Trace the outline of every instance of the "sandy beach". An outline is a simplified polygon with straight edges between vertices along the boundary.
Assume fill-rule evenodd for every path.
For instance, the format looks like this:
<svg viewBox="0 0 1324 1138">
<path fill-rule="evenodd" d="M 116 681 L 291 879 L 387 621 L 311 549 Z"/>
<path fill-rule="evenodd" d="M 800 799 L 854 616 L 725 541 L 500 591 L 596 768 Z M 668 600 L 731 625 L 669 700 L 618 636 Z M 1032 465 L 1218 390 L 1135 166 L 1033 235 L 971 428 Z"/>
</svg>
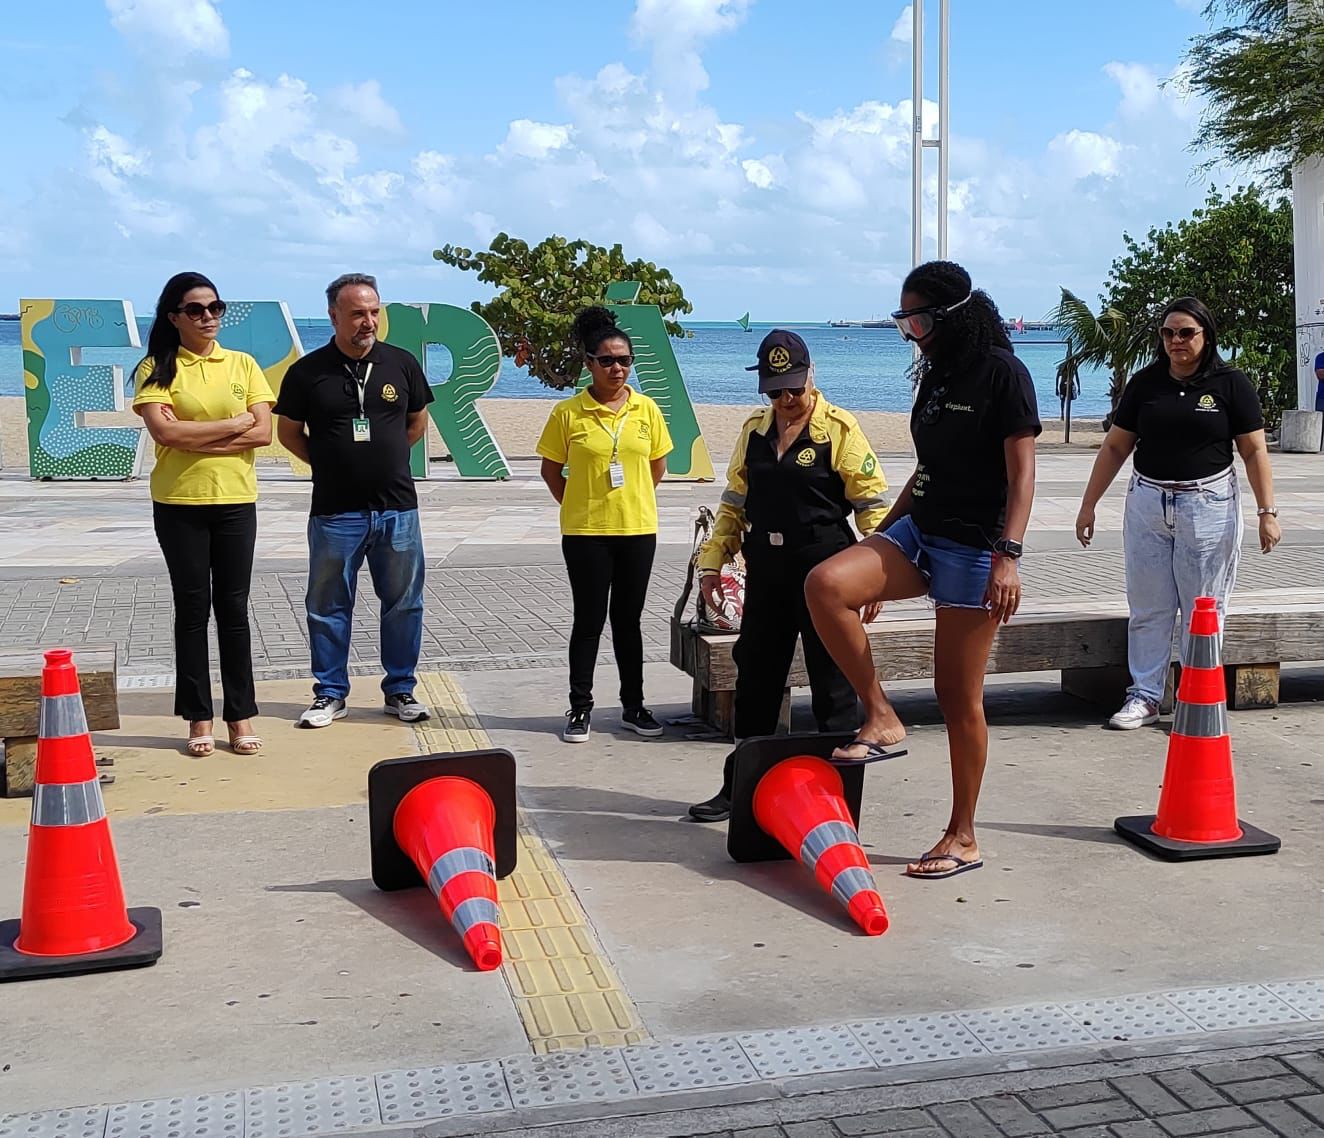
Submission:
<svg viewBox="0 0 1324 1138">
<path fill-rule="evenodd" d="M 508 458 L 532 457 L 535 445 L 552 404 L 546 400 L 483 399 L 480 406 L 485 420 Z M 754 407 L 699 404 L 695 408 L 707 444 L 719 473 L 723 471 L 744 419 Z M 0 399 L 0 469 L 16 471 L 27 470 L 27 442 L 24 400 L 19 397 L 4 397 Z M 907 453 L 912 450 L 906 413 L 866 411 L 857 414 L 876 451 L 885 454 Z M 1073 421 L 1071 446 L 1097 447 L 1103 436 L 1098 420 Z M 88 426 L 136 425 L 141 421 L 131 412 L 88 413 Z M 1063 424 L 1054 418 L 1046 421 L 1040 446 L 1063 445 Z M 448 453 L 434 425 L 430 430 L 431 439 L 430 454 L 435 457 Z"/>
</svg>

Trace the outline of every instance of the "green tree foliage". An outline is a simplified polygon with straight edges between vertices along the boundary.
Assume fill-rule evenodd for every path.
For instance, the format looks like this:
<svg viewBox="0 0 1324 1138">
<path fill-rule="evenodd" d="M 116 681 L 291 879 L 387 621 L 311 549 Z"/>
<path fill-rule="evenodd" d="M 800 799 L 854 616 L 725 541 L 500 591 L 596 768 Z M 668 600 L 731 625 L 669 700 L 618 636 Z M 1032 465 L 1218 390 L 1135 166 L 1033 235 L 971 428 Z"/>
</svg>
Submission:
<svg viewBox="0 0 1324 1138">
<path fill-rule="evenodd" d="M 659 306 L 670 336 L 684 336 L 684 328 L 670 317 L 694 310 L 669 271 L 644 260 L 627 261 L 619 244 L 609 249 L 581 240 L 570 241 L 554 234 L 533 247 L 502 232 L 494 238 L 488 251 L 477 252 L 450 245 L 432 252 L 435 259 L 465 271 L 476 271 L 479 280 L 495 286 L 497 294 L 491 301 L 471 303 L 470 308 L 490 324 L 500 340 L 503 355 L 516 359 L 544 384 L 557 390 L 573 386 L 582 371 L 582 351 L 570 341 L 574 314 L 585 306 L 602 303 L 609 285 L 627 280 L 641 283 L 638 303 Z"/>
<path fill-rule="evenodd" d="M 1064 393 L 1066 384 L 1074 384 L 1081 367 L 1098 367 L 1109 371 L 1111 406 L 1115 410 L 1128 377 L 1151 355 L 1154 341 L 1153 313 L 1148 306 L 1137 309 L 1134 315 L 1116 306 L 1106 305 L 1097 315 L 1086 302 L 1066 288 L 1062 288 L 1059 304 L 1048 319 L 1066 331 L 1068 353 L 1058 367 L 1059 394 Z"/>
<path fill-rule="evenodd" d="M 1204 13 L 1212 21 L 1226 17 L 1228 24 L 1192 40 L 1182 77 L 1193 92 L 1206 98 L 1206 108 L 1192 147 L 1211 150 L 1234 164 L 1277 169 L 1286 185 L 1291 166 L 1305 159 L 1324 156 L 1324 7 L 1319 0 L 1277 0 L 1211 0 Z"/>
<path fill-rule="evenodd" d="M 1296 405 L 1293 231 L 1290 201 L 1269 197 L 1253 183 L 1225 198 L 1212 188 L 1204 205 L 1183 221 L 1150 230 L 1142 242 L 1125 233 L 1126 254 L 1113 261 L 1102 298 L 1105 306 L 1141 322 L 1153 350 L 1153 318 L 1166 302 L 1178 296 L 1196 296 L 1209 307 L 1218 324 L 1220 349 L 1249 375 L 1258 388 L 1267 417 L 1276 423 L 1282 408 Z M 1114 406 L 1121 389 L 1114 387 Z"/>
</svg>

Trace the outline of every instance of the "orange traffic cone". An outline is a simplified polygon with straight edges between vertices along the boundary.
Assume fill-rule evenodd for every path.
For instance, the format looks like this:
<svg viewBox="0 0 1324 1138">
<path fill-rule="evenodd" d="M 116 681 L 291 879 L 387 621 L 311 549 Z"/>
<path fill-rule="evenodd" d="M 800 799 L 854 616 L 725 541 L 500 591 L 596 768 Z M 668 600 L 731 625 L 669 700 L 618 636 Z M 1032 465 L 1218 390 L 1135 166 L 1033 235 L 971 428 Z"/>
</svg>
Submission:
<svg viewBox="0 0 1324 1138">
<path fill-rule="evenodd" d="M 373 843 L 373 879 L 381 889 L 394 889 L 426 882 L 479 970 L 496 970 L 503 961 L 496 879 L 508 875 L 516 864 L 514 759 L 506 750 L 391 760 L 376 765 L 369 774 L 370 823 Z"/>
<path fill-rule="evenodd" d="M 821 887 L 835 897 L 869 936 L 881 935 L 888 927 L 888 918 L 856 830 L 863 785 L 863 766 L 837 769 L 825 757 L 853 737 L 813 735 L 744 740 L 735 752 L 732 810 L 728 834 L 728 852 L 737 861 L 767 860 L 791 855 L 813 872 Z"/>
<path fill-rule="evenodd" d="M 1278 838 L 1238 821 L 1227 713 L 1225 679 L 1221 662 L 1219 617 L 1215 598 L 1200 597 L 1196 601 L 1182 655 L 1182 671 L 1157 815 L 1120 818 L 1115 821 L 1115 831 L 1122 837 L 1169 861 L 1273 853 L 1281 847 Z"/>
<path fill-rule="evenodd" d="M 127 910 L 114 848 L 102 797 L 76 671 L 68 649 L 45 652 L 32 811 L 21 920 L 0 923 L 0 980 L 15 980 L 137 966 L 154 962 L 162 954 L 161 911 L 151 908 Z"/>
</svg>

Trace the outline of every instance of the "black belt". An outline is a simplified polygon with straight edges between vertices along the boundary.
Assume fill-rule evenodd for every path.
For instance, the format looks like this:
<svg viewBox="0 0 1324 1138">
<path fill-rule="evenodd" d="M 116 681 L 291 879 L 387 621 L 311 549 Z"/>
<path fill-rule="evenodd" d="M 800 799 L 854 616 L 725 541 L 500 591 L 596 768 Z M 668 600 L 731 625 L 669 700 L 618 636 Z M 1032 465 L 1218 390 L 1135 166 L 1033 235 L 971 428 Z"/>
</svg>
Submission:
<svg viewBox="0 0 1324 1138">
<path fill-rule="evenodd" d="M 747 544 L 752 543 L 763 546 L 780 547 L 800 547 L 817 544 L 836 538 L 844 537 L 850 539 L 852 535 L 848 524 L 844 521 L 837 522 L 787 527 L 780 530 L 753 528 L 745 539 Z"/>
</svg>

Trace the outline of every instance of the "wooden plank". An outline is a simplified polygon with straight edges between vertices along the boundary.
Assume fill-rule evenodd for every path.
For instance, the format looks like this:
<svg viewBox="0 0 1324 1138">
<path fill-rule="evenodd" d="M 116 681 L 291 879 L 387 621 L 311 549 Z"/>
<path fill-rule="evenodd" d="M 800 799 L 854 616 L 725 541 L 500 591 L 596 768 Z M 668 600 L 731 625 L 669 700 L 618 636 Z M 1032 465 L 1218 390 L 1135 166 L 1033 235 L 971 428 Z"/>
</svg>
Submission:
<svg viewBox="0 0 1324 1138">
<path fill-rule="evenodd" d="M 35 736 L 5 738 L 4 759 L 0 789 L 4 797 L 32 796 L 33 792 L 37 745 Z"/>
<path fill-rule="evenodd" d="M 40 650 L 0 649 L 0 738 L 34 736 L 38 733 L 43 657 Z M 116 651 L 113 645 L 93 645 L 73 649 L 74 664 L 78 669 L 81 691 L 90 731 L 118 730 L 120 722 L 118 709 Z"/>
<path fill-rule="evenodd" d="M 1276 664 L 1257 663 L 1225 667 L 1228 707 L 1235 710 L 1272 708 L 1278 706 L 1279 692 L 1280 667 Z"/>
</svg>

